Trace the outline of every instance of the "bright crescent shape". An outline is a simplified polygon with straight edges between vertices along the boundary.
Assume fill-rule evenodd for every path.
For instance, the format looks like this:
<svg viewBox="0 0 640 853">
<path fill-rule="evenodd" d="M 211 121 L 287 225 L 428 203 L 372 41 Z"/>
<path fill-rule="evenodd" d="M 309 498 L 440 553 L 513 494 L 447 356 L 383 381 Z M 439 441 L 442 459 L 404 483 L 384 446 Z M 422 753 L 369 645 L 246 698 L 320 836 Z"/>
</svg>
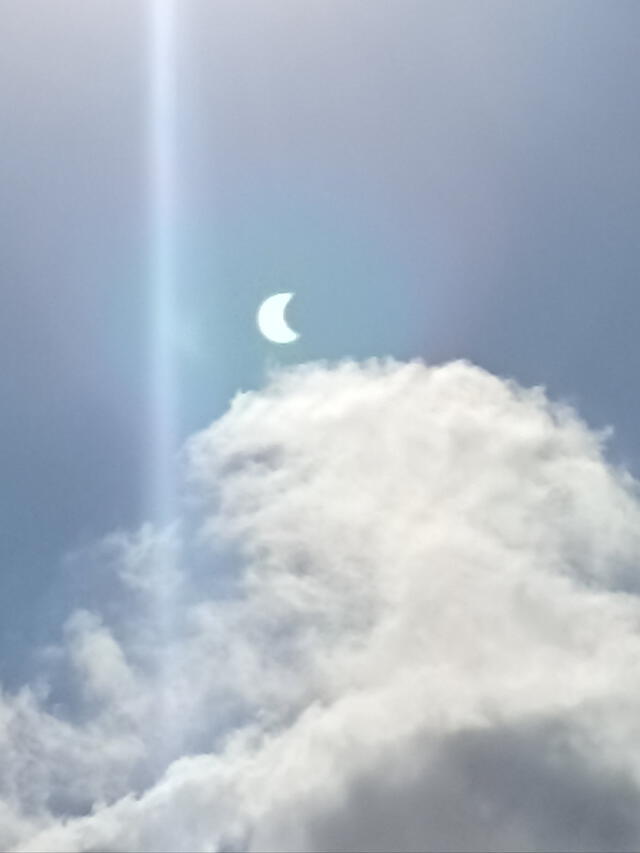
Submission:
<svg viewBox="0 0 640 853">
<path fill-rule="evenodd" d="M 277 293 L 267 298 L 261 305 L 257 314 L 257 325 L 262 334 L 270 341 L 281 344 L 290 343 L 296 340 L 300 335 L 290 328 L 286 321 L 285 316 L 286 307 L 293 297 L 294 293 Z"/>
</svg>

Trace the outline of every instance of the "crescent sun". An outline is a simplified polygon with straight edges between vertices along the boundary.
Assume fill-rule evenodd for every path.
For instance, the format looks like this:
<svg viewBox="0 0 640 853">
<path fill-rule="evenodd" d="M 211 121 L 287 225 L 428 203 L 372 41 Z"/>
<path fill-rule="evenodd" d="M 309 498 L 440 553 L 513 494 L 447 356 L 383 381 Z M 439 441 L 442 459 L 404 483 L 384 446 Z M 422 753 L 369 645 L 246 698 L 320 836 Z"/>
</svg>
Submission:
<svg viewBox="0 0 640 853">
<path fill-rule="evenodd" d="M 299 336 L 287 323 L 285 315 L 287 305 L 293 297 L 294 293 L 276 293 L 265 300 L 261 305 L 257 313 L 257 325 L 264 337 L 275 343 L 283 344 L 295 341 Z"/>
</svg>

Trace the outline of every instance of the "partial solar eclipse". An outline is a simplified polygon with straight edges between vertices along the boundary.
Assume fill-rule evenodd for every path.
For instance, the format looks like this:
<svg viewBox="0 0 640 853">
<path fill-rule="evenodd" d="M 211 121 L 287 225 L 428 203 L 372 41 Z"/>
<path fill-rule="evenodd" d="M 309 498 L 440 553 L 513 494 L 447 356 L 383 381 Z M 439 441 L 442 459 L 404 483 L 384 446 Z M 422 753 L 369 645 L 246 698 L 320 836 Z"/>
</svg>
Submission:
<svg viewBox="0 0 640 853">
<path fill-rule="evenodd" d="M 261 305 L 257 314 L 257 324 L 260 331 L 266 339 L 272 342 L 281 344 L 290 343 L 296 340 L 299 336 L 287 323 L 285 315 L 287 305 L 293 297 L 294 293 L 277 293 L 267 298 Z"/>
</svg>

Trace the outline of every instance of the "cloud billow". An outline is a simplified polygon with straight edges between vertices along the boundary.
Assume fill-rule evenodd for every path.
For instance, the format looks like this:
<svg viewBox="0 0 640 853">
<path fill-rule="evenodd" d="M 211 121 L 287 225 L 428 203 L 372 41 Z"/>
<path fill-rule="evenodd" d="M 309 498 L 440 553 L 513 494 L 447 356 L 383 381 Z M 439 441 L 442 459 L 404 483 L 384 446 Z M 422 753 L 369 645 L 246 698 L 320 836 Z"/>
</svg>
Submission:
<svg viewBox="0 0 640 853">
<path fill-rule="evenodd" d="M 633 478 L 606 462 L 603 435 L 591 431 L 571 409 L 462 361 L 438 366 L 375 360 L 363 363 L 309 364 L 275 374 L 263 390 L 238 395 L 225 415 L 185 447 L 190 502 L 172 528 L 113 535 L 84 558 L 88 573 L 108 563 L 117 609 L 95 599 L 69 616 L 61 646 L 43 651 L 48 675 L 1 700 L 0 710 L 0 844 L 4 850 L 61 850 L 634 850 L 640 846 L 638 732 L 640 504 Z"/>
</svg>

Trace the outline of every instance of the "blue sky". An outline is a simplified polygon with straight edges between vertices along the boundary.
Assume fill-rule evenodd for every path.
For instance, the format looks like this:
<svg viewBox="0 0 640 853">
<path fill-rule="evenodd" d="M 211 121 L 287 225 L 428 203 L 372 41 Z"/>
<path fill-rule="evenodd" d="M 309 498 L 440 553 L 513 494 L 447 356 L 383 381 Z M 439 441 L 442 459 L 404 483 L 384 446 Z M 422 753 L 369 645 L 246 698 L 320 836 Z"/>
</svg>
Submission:
<svg viewBox="0 0 640 853">
<path fill-rule="evenodd" d="M 177 39 L 178 298 L 182 341 L 174 355 L 180 371 L 181 438 L 221 413 L 236 389 L 259 385 L 267 359 L 299 360 L 388 354 L 437 361 L 460 356 L 575 401 L 594 425 L 614 424 L 620 456 L 637 468 L 638 411 L 632 390 L 639 359 L 636 339 L 638 247 L 636 228 L 639 194 L 636 34 L 639 13 L 634 2 L 428 3 L 406 0 L 400 4 L 345 2 L 249 4 L 245 15 L 232 3 L 185 2 L 180 8 Z M 118 525 L 127 526 L 144 518 L 145 401 L 148 383 L 147 36 L 142 4 L 60 2 L 49 4 L 4 2 L 1 96 L 5 118 L 0 144 L 2 176 L 2 380 L 3 601 L 20 601 L 2 621 L 3 630 L 30 636 L 46 618 L 61 553 Z M 260 298 L 277 289 L 298 293 L 289 310 L 302 338 L 290 351 L 273 353 L 255 333 L 254 314 Z"/>
<path fill-rule="evenodd" d="M 640 213 L 639 6 L 635 0 L 460 0 L 456 2 L 341 0 L 215 2 L 180 0 L 176 19 L 175 208 L 173 212 L 176 300 L 171 356 L 177 375 L 177 450 L 182 442 L 223 414 L 236 391 L 262 387 L 268 367 L 314 360 L 390 356 L 436 364 L 463 357 L 499 376 L 547 388 L 551 398 L 570 401 L 594 428 L 615 427 L 609 456 L 640 473 L 640 413 L 635 390 L 640 361 L 638 335 L 640 247 L 637 226 Z M 25 676 L 33 649 L 56 640 L 77 586 L 63 558 L 116 529 L 134 529 L 148 518 L 150 340 L 149 119 L 148 4 L 116 0 L 4 0 L 0 5 L 0 238 L 1 460 L 0 677 L 11 686 Z M 255 330 L 255 313 L 262 298 L 275 291 L 295 291 L 288 317 L 301 338 L 288 348 L 273 348 Z"/>
</svg>

